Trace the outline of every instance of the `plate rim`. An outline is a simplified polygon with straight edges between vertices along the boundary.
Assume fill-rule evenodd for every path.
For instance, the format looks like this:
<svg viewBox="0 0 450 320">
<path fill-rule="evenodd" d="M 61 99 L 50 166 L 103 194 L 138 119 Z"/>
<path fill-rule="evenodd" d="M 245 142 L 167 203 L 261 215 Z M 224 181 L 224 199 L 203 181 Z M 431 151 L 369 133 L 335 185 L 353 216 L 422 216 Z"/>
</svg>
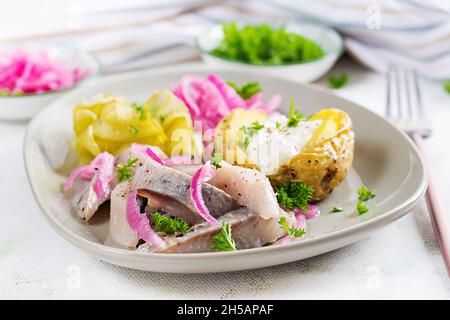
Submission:
<svg viewBox="0 0 450 320">
<path fill-rule="evenodd" d="M 421 155 L 417 148 L 408 136 L 396 126 L 379 115 L 357 103 L 335 94 L 315 85 L 304 84 L 270 75 L 264 75 L 265 78 L 290 82 L 329 95 L 333 95 L 365 110 L 386 123 L 403 136 L 408 146 L 412 149 L 419 160 L 422 178 L 419 186 L 409 198 L 392 209 L 365 221 L 313 238 L 306 239 L 281 245 L 270 246 L 227 252 L 181 253 L 174 254 L 138 252 L 123 248 L 117 248 L 94 242 L 75 233 L 47 213 L 45 203 L 40 196 L 30 171 L 30 163 L 29 146 L 32 141 L 31 132 L 34 124 L 42 113 L 71 98 L 87 87 L 94 86 L 99 82 L 113 82 L 123 78 L 133 78 L 147 75 L 152 72 L 152 76 L 160 74 L 199 72 L 209 71 L 214 72 L 230 72 L 237 73 L 241 71 L 219 67 L 210 67 L 200 63 L 191 63 L 172 66 L 168 66 L 105 76 L 94 80 L 85 86 L 65 94 L 40 110 L 38 114 L 29 122 L 23 139 L 23 157 L 27 178 L 34 197 L 44 218 L 54 230 L 65 239 L 74 245 L 90 252 L 113 255 L 123 258 L 133 257 L 138 258 L 161 258 L 171 261 L 185 260 L 187 258 L 193 259 L 216 258 L 232 256 L 246 256 L 270 252 L 283 249 L 286 251 L 299 250 L 306 246 L 313 245 L 319 245 L 325 242 L 347 237 L 369 229 L 378 229 L 389 223 L 402 217 L 417 204 L 426 191 L 429 178 Z M 245 74 L 252 74 L 258 77 L 259 73 L 246 71 Z"/>
</svg>

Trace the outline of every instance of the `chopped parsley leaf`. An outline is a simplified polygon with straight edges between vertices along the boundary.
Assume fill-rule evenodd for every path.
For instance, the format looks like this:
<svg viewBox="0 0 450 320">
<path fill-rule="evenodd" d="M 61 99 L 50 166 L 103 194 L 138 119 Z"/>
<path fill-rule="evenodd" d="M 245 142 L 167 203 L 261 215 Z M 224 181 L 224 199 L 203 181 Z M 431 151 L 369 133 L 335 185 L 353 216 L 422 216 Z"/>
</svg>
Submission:
<svg viewBox="0 0 450 320">
<path fill-rule="evenodd" d="M 359 215 L 361 215 L 369 211 L 369 209 L 364 204 L 362 201 L 358 201 L 357 207 L 356 208 Z"/>
<path fill-rule="evenodd" d="M 228 80 L 227 85 L 234 89 L 242 98 L 246 100 L 251 98 L 254 95 L 262 91 L 262 90 L 258 82 L 250 82 L 246 83 L 240 87 L 238 86 L 234 83 Z"/>
<path fill-rule="evenodd" d="M 344 209 L 341 207 L 332 207 L 334 208 L 330 211 L 333 213 L 335 213 L 342 212 Z"/>
<path fill-rule="evenodd" d="M 305 232 L 304 228 L 298 228 L 292 227 L 290 228 L 288 227 L 286 217 L 281 217 L 278 222 L 282 229 L 292 238 L 299 238 L 303 236 L 304 236 Z"/>
<path fill-rule="evenodd" d="M 231 224 L 228 223 L 223 221 L 221 230 L 212 238 L 213 243 L 211 249 L 219 251 L 237 251 L 236 247 L 235 242 L 232 237 L 232 235 Z"/>
<path fill-rule="evenodd" d="M 305 121 L 309 120 L 310 117 L 305 116 L 305 115 L 300 113 L 296 110 L 294 110 L 295 104 L 294 98 L 291 99 L 289 117 L 287 123 L 287 127 L 291 128 L 293 127 L 297 127 L 299 122 L 301 121 Z"/>
<path fill-rule="evenodd" d="M 119 182 L 122 182 L 128 180 L 132 177 L 132 167 L 134 167 L 138 159 L 134 157 L 128 159 L 127 163 L 123 164 L 118 164 L 116 167 L 117 175 Z"/>
<path fill-rule="evenodd" d="M 259 131 L 264 128 L 264 125 L 262 124 L 258 121 L 253 121 L 250 126 L 242 126 L 240 129 L 247 135 L 252 136 Z"/>
<path fill-rule="evenodd" d="M 138 127 L 134 125 L 130 125 L 129 129 L 130 131 L 130 133 L 134 134 L 138 134 L 140 130 L 139 129 Z"/>
<path fill-rule="evenodd" d="M 329 84 L 330 87 L 334 89 L 339 89 L 343 87 L 347 84 L 348 80 L 348 77 L 346 73 L 342 73 L 338 75 L 331 75 L 328 80 Z"/>
<path fill-rule="evenodd" d="M 443 86 L 444 90 L 449 94 L 450 94 L 450 80 L 446 80 L 445 82 L 444 80 Z"/>
<path fill-rule="evenodd" d="M 222 154 L 218 152 L 214 152 L 213 158 L 211 162 L 212 165 L 216 167 L 216 169 L 217 169 L 221 168 Z"/>
<path fill-rule="evenodd" d="M 358 190 L 358 199 L 361 201 L 367 201 L 375 197 L 376 195 L 376 194 L 372 192 L 363 186 L 361 186 Z"/>
<path fill-rule="evenodd" d="M 131 104 L 132 108 L 136 110 L 139 114 L 139 119 L 142 121 L 147 119 L 147 115 L 146 114 L 144 104 L 135 102 Z"/>
</svg>

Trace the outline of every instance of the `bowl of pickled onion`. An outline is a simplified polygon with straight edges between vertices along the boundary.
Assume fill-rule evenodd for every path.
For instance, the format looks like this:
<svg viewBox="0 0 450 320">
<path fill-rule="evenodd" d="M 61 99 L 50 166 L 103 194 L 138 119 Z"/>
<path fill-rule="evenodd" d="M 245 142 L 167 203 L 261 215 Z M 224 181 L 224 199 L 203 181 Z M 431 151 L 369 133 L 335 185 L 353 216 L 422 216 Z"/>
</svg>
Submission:
<svg viewBox="0 0 450 320">
<path fill-rule="evenodd" d="M 53 100 L 72 90 L 99 75 L 101 71 L 100 64 L 94 55 L 70 46 L 59 44 L 31 43 L 12 43 L 0 45 L 0 119 L 7 120 L 25 120 L 30 118 Z"/>
</svg>

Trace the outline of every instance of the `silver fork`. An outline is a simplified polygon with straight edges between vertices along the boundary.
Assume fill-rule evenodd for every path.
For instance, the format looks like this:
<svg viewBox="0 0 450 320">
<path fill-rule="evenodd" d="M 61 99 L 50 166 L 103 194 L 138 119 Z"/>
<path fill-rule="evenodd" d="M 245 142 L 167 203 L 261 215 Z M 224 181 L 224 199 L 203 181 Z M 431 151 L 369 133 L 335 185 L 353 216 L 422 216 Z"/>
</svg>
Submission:
<svg viewBox="0 0 450 320">
<path fill-rule="evenodd" d="M 404 70 L 394 67 L 390 67 L 387 73 L 386 117 L 407 133 L 415 143 L 425 163 L 429 178 L 429 183 L 426 195 L 430 216 L 434 230 L 449 277 L 450 275 L 450 216 L 443 210 L 435 188 L 436 184 L 431 173 L 428 158 L 426 154 L 423 139 L 429 137 L 433 131 L 427 118 L 426 111 L 423 106 L 418 77 L 416 72 L 411 70 Z"/>
</svg>

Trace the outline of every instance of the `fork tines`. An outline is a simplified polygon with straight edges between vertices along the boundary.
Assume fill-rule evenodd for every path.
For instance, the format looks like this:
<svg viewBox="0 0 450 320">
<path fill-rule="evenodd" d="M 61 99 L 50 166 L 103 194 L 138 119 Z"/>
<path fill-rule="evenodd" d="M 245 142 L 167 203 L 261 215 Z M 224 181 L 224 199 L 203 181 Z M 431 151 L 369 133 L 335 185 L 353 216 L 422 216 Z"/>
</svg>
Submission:
<svg viewBox="0 0 450 320">
<path fill-rule="evenodd" d="M 409 134 L 417 133 L 424 137 L 428 137 L 431 133 L 431 128 L 427 120 L 426 113 L 423 107 L 418 78 L 417 73 L 413 70 L 402 69 L 395 67 L 390 67 L 387 73 L 387 86 L 386 117 L 392 121 L 403 130 Z"/>
</svg>

